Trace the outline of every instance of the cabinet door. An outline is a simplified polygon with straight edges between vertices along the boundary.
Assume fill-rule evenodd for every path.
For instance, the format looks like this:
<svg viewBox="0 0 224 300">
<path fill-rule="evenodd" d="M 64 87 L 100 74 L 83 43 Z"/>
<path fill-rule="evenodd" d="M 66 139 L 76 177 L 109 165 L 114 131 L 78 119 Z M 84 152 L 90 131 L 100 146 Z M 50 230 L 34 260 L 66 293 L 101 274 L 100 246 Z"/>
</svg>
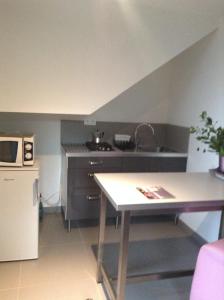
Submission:
<svg viewBox="0 0 224 300">
<path fill-rule="evenodd" d="M 88 189 L 79 189 L 69 195 L 68 212 L 68 218 L 73 220 L 88 219 L 97 218 L 99 209 L 100 190 Z"/>
<path fill-rule="evenodd" d="M 38 258 L 38 207 L 36 183 L 37 176 L 37 172 L 27 171 L 14 171 L 4 172 L 3 170 L 0 174 L 0 189 L 1 193 L 0 200 L 0 256 L 0 261 L 9 260 L 16 260 Z"/>
<path fill-rule="evenodd" d="M 70 157 L 68 160 L 68 168 L 82 169 L 92 169 L 93 171 L 106 169 L 107 168 L 121 168 L 121 158 L 117 157 Z"/>
<path fill-rule="evenodd" d="M 68 191 L 70 191 L 79 188 L 95 188 L 93 187 L 97 188 L 97 185 L 94 179 L 94 173 L 109 173 L 120 172 L 120 169 L 118 168 L 101 168 L 97 169 L 69 169 L 68 172 Z"/>
<path fill-rule="evenodd" d="M 88 219 L 97 219 L 99 216 L 100 202 L 100 198 L 101 194 L 100 189 L 88 189 L 84 188 L 86 189 L 78 189 L 71 193 L 69 197 L 69 203 L 68 218 L 71 219 L 75 220 Z M 111 217 L 116 216 L 116 212 L 112 206 L 108 201 L 107 204 L 107 217 Z"/>
<path fill-rule="evenodd" d="M 125 157 L 123 160 L 123 166 L 122 171 L 125 172 L 145 172 L 149 169 L 150 161 L 145 157 Z"/>
<path fill-rule="evenodd" d="M 94 173 L 121 172 L 121 158 L 117 157 L 88 157 L 80 158 L 74 157 L 76 158 L 69 158 L 68 165 L 68 186 L 67 188 L 68 192 L 67 211 L 66 218 L 71 220 L 92 219 L 97 219 L 99 216 L 99 211 L 100 189 L 96 183 L 94 179 Z M 110 216 L 115 216 L 116 212 L 115 211 L 110 204 L 108 204 L 107 215 Z"/>
<path fill-rule="evenodd" d="M 150 171 L 153 172 L 185 172 L 186 170 L 186 168 L 187 158 L 179 157 L 156 157 L 152 159 L 151 160 L 150 167 Z"/>
</svg>

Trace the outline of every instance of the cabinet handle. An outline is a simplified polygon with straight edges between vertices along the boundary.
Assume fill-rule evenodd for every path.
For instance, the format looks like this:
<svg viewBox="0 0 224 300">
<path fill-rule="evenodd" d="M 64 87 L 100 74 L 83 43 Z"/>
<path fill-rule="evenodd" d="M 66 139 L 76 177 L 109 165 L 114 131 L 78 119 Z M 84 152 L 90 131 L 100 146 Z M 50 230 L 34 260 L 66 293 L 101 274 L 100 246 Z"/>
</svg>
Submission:
<svg viewBox="0 0 224 300">
<path fill-rule="evenodd" d="M 87 194 L 86 199 L 90 201 L 95 200 L 99 200 L 100 199 L 100 195 L 88 195 Z"/>
<path fill-rule="evenodd" d="M 88 173 L 88 177 L 91 178 L 95 177 L 94 176 L 94 173 Z"/>
<path fill-rule="evenodd" d="M 38 204 L 39 196 L 39 180 L 37 179 L 36 178 L 34 182 L 33 193 L 33 206 L 36 206 L 37 202 Z"/>
<path fill-rule="evenodd" d="M 103 163 L 103 161 L 101 160 L 99 161 L 89 161 L 89 165 L 93 166 L 102 165 Z"/>
</svg>

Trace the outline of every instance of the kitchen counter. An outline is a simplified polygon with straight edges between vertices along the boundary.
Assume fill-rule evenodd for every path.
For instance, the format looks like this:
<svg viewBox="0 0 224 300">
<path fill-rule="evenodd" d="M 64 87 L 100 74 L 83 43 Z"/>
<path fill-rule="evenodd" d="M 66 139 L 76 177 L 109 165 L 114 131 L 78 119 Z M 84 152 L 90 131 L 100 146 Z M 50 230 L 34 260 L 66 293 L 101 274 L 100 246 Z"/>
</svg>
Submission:
<svg viewBox="0 0 224 300">
<path fill-rule="evenodd" d="M 142 172 L 186 172 L 187 153 L 167 152 L 161 152 L 127 151 L 120 150 L 114 147 L 114 151 L 91 151 L 84 145 L 62 145 L 62 206 L 66 221 L 68 221 L 68 228 L 70 231 L 71 225 L 71 220 L 97 219 L 99 215 L 98 203 L 100 198 L 100 192 L 99 188 L 93 179 L 94 174 L 99 173 L 128 173 L 133 172 L 137 173 Z M 111 217 L 116 216 L 116 213 L 111 205 L 111 209 L 108 214 Z M 162 151 L 166 150 L 164 147 Z"/>
<path fill-rule="evenodd" d="M 113 146 L 114 150 L 115 151 L 90 151 L 85 145 L 79 144 L 63 144 L 62 148 L 67 158 L 68 157 L 90 157 L 88 156 L 95 157 L 187 157 L 188 155 L 187 153 L 183 152 L 153 152 L 138 150 L 127 150 L 123 151 Z"/>
</svg>

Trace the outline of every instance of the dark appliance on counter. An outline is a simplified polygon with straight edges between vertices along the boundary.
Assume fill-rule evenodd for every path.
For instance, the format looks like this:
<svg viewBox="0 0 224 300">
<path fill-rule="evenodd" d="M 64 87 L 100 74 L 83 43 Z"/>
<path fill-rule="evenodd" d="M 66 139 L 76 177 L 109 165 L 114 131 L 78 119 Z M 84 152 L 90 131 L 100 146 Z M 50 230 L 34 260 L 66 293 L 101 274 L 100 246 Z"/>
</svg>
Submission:
<svg viewBox="0 0 224 300">
<path fill-rule="evenodd" d="M 91 151 L 112 151 L 114 150 L 112 146 L 112 145 L 107 142 L 102 142 L 98 143 L 91 141 L 93 142 L 86 142 L 86 147 Z"/>
<path fill-rule="evenodd" d="M 115 141 L 114 139 L 114 145 L 119 149 L 123 151 L 133 150 L 135 148 L 135 144 L 134 142 L 130 140 L 131 141 Z"/>
<path fill-rule="evenodd" d="M 113 142 L 115 146 L 119 149 L 123 151 L 128 150 L 133 150 L 135 148 L 135 144 L 133 140 L 131 139 L 131 135 L 125 134 L 115 134 L 114 136 L 114 140 Z"/>
<path fill-rule="evenodd" d="M 104 132 L 101 132 L 98 128 L 96 131 L 92 133 L 93 140 L 92 141 L 96 144 L 101 144 L 102 142 L 102 140 L 104 136 Z"/>
</svg>

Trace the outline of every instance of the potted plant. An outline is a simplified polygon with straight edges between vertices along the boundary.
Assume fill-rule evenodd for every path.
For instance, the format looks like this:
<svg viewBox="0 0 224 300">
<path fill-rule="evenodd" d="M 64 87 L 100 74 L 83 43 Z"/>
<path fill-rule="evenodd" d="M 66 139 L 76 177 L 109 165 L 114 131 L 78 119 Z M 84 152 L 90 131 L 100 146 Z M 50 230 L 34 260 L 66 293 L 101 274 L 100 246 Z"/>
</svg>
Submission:
<svg viewBox="0 0 224 300">
<path fill-rule="evenodd" d="M 205 144 L 208 145 L 208 149 L 215 152 L 219 154 L 219 171 L 223 173 L 224 173 L 224 128 L 220 126 L 218 126 L 217 122 L 213 122 L 212 118 L 208 116 L 207 112 L 205 111 L 204 111 L 200 114 L 200 118 L 203 125 L 202 127 L 196 126 L 198 127 L 193 127 L 193 125 L 190 129 L 190 133 L 193 133 L 197 135 L 197 140 L 200 141 Z M 204 149 L 205 153 L 206 149 Z"/>
</svg>

